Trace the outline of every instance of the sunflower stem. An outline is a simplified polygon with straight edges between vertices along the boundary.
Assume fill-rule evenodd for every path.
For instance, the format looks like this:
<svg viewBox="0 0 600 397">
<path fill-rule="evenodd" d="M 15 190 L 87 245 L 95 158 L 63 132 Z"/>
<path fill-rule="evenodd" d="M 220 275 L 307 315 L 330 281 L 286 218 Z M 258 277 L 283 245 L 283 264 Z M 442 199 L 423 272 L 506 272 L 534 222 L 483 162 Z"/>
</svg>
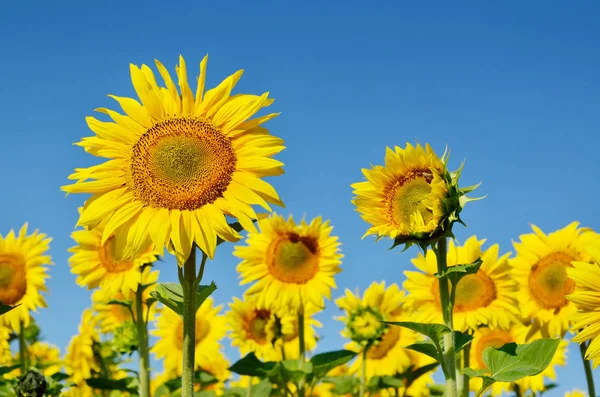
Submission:
<svg viewBox="0 0 600 397">
<path fill-rule="evenodd" d="M 470 377 L 464 373 L 462 374 L 461 397 L 469 397 L 470 389 Z M 470 364 L 470 353 L 471 345 L 467 344 L 463 349 L 462 356 L 463 354 L 462 368 L 467 368 Z M 461 375 L 457 373 L 457 376 L 461 376 Z"/>
<path fill-rule="evenodd" d="M 305 338 L 304 315 L 304 311 L 302 307 L 298 314 L 298 326 L 299 348 L 300 355 L 299 359 L 301 365 L 305 363 L 306 359 L 305 344 Z M 304 380 L 300 380 L 298 389 L 300 397 L 305 397 Z"/>
<path fill-rule="evenodd" d="M 194 391 L 195 347 L 196 319 L 196 249 L 194 246 L 183 266 L 183 277 L 179 280 L 182 282 L 183 298 L 183 332 L 183 357 L 182 380 L 182 397 L 194 397 Z"/>
<path fill-rule="evenodd" d="M 364 397 L 365 390 L 366 376 L 366 367 L 367 351 L 370 346 L 370 344 L 369 344 L 363 349 L 362 360 L 362 366 L 360 382 L 359 395 L 359 397 Z"/>
<path fill-rule="evenodd" d="M 453 317 L 452 319 L 452 303 L 450 298 L 449 287 L 447 278 L 439 278 L 439 283 L 440 297 L 444 324 L 453 331 L 443 336 L 444 347 L 443 354 L 443 359 L 445 362 L 447 370 L 446 377 L 446 397 L 457 397 L 456 364 L 456 358 L 454 346 Z M 437 242 L 435 252 L 437 259 L 438 274 L 442 274 L 447 268 L 447 237 L 442 237 Z"/>
<path fill-rule="evenodd" d="M 144 317 L 144 312 L 143 297 L 144 287 L 139 285 L 136 292 L 136 316 L 134 317 L 137 329 L 139 362 L 139 389 L 140 397 L 150 397 L 150 368 L 148 334 L 147 323 Z"/>
<path fill-rule="evenodd" d="M 579 346 L 586 376 L 587 383 L 588 389 L 588 395 L 591 397 L 596 396 L 593 375 L 591 366 L 590 361 L 586 359 L 586 354 L 588 346 L 585 342 L 581 342 Z"/>
<path fill-rule="evenodd" d="M 25 328 L 22 319 L 20 322 L 18 339 L 19 341 L 19 353 L 22 375 L 24 376 L 29 369 L 28 356 L 28 350 L 24 332 Z"/>
</svg>

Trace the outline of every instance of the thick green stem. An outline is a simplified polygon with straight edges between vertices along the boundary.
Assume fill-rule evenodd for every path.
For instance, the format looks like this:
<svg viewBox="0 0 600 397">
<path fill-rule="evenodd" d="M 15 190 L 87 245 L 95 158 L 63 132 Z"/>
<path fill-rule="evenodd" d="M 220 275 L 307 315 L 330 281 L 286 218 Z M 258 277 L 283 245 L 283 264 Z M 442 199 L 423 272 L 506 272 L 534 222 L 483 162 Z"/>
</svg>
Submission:
<svg viewBox="0 0 600 397">
<path fill-rule="evenodd" d="M 303 307 L 298 314 L 298 326 L 299 348 L 300 355 L 299 359 L 302 365 L 306 360 L 306 355 L 305 348 L 306 350 L 305 339 L 305 328 L 304 321 L 305 323 Z M 305 385 L 303 380 L 301 380 L 298 387 L 299 397 L 305 397 Z"/>
<path fill-rule="evenodd" d="M 463 373 L 462 376 L 462 383 L 460 391 L 461 391 L 461 397 L 469 397 L 470 387 L 469 382 L 470 384 L 470 377 Z M 470 351 L 471 345 L 467 344 L 463 349 L 462 356 L 463 354 L 462 368 L 467 368 L 470 364 Z M 461 376 L 458 372 L 456 376 Z"/>
<path fill-rule="evenodd" d="M 446 397 L 457 397 L 456 366 L 456 357 L 454 347 L 454 331 L 444 335 L 443 340 L 444 344 L 443 357 L 447 368 L 446 381 Z M 449 290 L 449 281 L 445 278 L 440 278 L 439 283 L 440 297 L 444 323 L 448 328 L 453 329 L 452 308 Z M 444 237 L 438 240 L 435 252 L 437 257 L 438 273 L 443 273 L 447 268 L 447 239 Z"/>
<path fill-rule="evenodd" d="M 595 392 L 595 388 L 592 370 L 591 366 L 590 361 L 586 359 L 586 354 L 588 346 L 585 342 L 581 342 L 579 346 L 580 346 L 580 350 L 586 376 L 587 383 L 588 389 L 588 393 L 590 397 L 594 397 L 596 396 Z"/>
<path fill-rule="evenodd" d="M 360 382 L 359 395 L 359 397 L 364 397 L 366 381 L 366 367 L 367 353 L 368 349 L 370 346 L 370 344 L 363 349 L 362 358 L 362 366 Z"/>
<path fill-rule="evenodd" d="M 182 397 L 194 397 L 194 391 L 195 347 L 196 319 L 196 257 L 195 248 L 194 246 L 190 254 L 183 266 L 183 277 L 181 278 L 183 293 L 184 304 L 183 313 L 183 357 L 182 380 Z"/>
<path fill-rule="evenodd" d="M 522 397 L 522 392 L 520 386 L 517 384 L 515 384 L 513 389 L 515 393 L 515 397 Z"/>
<path fill-rule="evenodd" d="M 27 345 L 25 337 L 25 328 L 23 322 L 24 321 L 20 321 L 19 333 L 18 337 L 19 343 L 19 355 L 21 367 L 22 375 L 25 375 L 29 368 L 28 351 Z"/>
<path fill-rule="evenodd" d="M 149 348 L 147 323 L 144 317 L 144 312 L 143 295 L 144 287 L 139 284 L 136 294 L 136 315 L 134 319 L 136 324 L 138 340 L 139 370 L 139 397 L 150 397 L 150 381 L 151 377 L 150 372 Z"/>
</svg>

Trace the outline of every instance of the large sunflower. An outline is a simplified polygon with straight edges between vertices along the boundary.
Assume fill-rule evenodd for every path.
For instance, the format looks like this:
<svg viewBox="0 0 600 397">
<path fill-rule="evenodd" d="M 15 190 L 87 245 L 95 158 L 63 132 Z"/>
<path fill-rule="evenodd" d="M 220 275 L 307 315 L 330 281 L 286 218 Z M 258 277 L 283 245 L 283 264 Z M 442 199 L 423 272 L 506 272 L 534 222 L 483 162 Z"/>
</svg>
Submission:
<svg viewBox="0 0 600 397">
<path fill-rule="evenodd" d="M 472 236 L 468 238 L 463 246 L 456 246 L 451 239 L 448 246 L 447 259 L 448 266 L 472 263 L 480 257 L 483 262 L 479 271 L 475 274 L 465 276 L 460 280 L 456 289 L 456 294 L 454 310 L 454 328 L 461 331 L 473 330 L 482 325 L 507 328 L 512 320 L 518 316 L 518 307 L 515 297 L 519 285 L 511 279 L 508 261 L 509 253 L 499 257 L 499 247 L 496 243 L 485 250 L 481 249 L 485 241 Z M 404 271 L 407 278 L 403 285 L 407 292 L 407 306 L 414 310 L 420 321 L 431 323 L 443 323 L 439 292 L 439 282 L 435 275 L 437 271 L 437 260 L 434 252 L 430 249 L 425 256 L 420 253 L 412 262 L 422 272 Z"/>
<path fill-rule="evenodd" d="M 75 231 L 71 235 L 78 245 L 69 249 L 73 254 L 69 259 L 72 273 L 79 275 L 76 281 L 79 286 L 85 286 L 89 289 L 100 287 L 103 296 L 108 299 L 115 298 L 119 295 L 129 295 L 137 290 L 138 286 L 142 281 L 141 267 L 147 263 L 152 263 L 156 260 L 159 253 L 152 244 L 147 245 L 142 253 L 134 258 L 129 260 L 117 259 L 118 253 L 123 248 L 117 246 L 118 241 L 112 236 L 102 244 L 102 237 L 106 222 L 102 222 L 98 227 L 90 230 L 86 228 Z"/>
<path fill-rule="evenodd" d="M 363 219 L 371 225 L 365 235 L 388 236 L 392 238 L 409 238 L 415 236 L 420 237 L 434 233 L 441 226 L 441 222 L 447 214 L 443 204 L 448 194 L 449 187 L 444 177 L 446 170 L 444 159 L 439 158 L 428 144 L 425 148 L 419 145 L 415 147 L 408 143 L 405 149 L 396 146 L 394 150 L 387 147 L 384 166 L 377 165 L 362 171 L 367 181 L 352 184 L 355 196 L 352 201 Z"/>
<path fill-rule="evenodd" d="M 577 312 L 572 318 L 573 324 L 571 329 L 579 333 L 573 338 L 573 342 L 580 343 L 585 343 L 590 340 L 586 353 L 586 359 L 592 360 L 594 368 L 600 364 L 600 244 L 595 244 L 595 246 L 588 247 L 588 252 L 592 257 L 595 263 L 591 264 L 586 262 L 572 262 L 573 268 L 567 269 L 568 276 L 576 283 L 575 292 L 566 297 L 577 307 Z"/>
<path fill-rule="evenodd" d="M 49 244 L 52 239 L 37 230 L 27 236 L 27 223 L 20 230 L 17 236 L 13 229 L 4 237 L 0 234 L 0 301 L 7 305 L 19 305 L 17 307 L 0 317 L 0 322 L 9 325 L 15 332 L 20 332 L 20 324 L 27 326 L 30 321 L 30 311 L 37 311 L 38 308 L 48 306 L 42 293 L 48 291 L 45 282 L 48 277 L 46 265 L 52 265 L 50 256 L 44 254 L 49 248 Z"/>
<path fill-rule="evenodd" d="M 532 330 L 532 325 L 526 325 L 520 322 L 513 322 L 508 329 L 502 329 L 498 328 L 494 329 L 483 327 L 474 332 L 470 352 L 470 367 L 476 369 L 486 369 L 483 359 L 483 352 L 486 348 L 491 347 L 499 348 L 505 344 L 514 342 L 520 344 L 531 342 L 542 337 L 540 330 Z M 545 390 L 545 379 L 556 380 L 556 367 L 566 365 L 566 348 L 569 342 L 562 340 L 549 366 L 541 373 L 537 375 L 524 378 L 516 382 L 524 396 L 529 391 L 535 394 Z M 503 391 L 508 391 L 515 386 L 507 383 L 495 383 L 492 387 L 492 395 L 501 395 Z M 470 385 L 472 390 L 478 390 L 481 386 L 481 378 L 472 378 Z"/>
<path fill-rule="evenodd" d="M 157 318 L 156 328 L 150 333 L 159 338 L 152 350 L 158 359 L 164 358 L 164 367 L 166 372 L 173 372 L 180 376 L 182 372 L 183 340 L 183 318 L 171 310 L 162 310 L 160 314 Z M 203 359 L 210 359 L 211 355 L 215 355 L 219 353 L 221 348 L 220 341 L 226 334 L 225 318 L 219 315 L 222 306 L 213 307 L 213 302 L 212 298 L 208 298 L 200 307 L 196 315 L 195 361 L 197 369 L 201 364 Z"/>
<path fill-rule="evenodd" d="M 585 249 L 591 244 L 599 239 L 598 235 L 589 229 L 585 228 L 579 228 L 578 222 L 573 222 L 564 228 L 546 235 L 537 226 L 532 226 L 534 233 L 520 236 L 521 242 L 513 242 L 517 254 L 510 262 L 514 269 L 513 273 L 515 278 L 519 281 L 521 287 L 518 294 L 518 298 L 523 316 L 534 319 L 548 329 L 549 335 L 553 337 L 561 336 L 569 329 L 570 319 L 576 311 L 576 306 L 568 301 L 567 296 L 575 290 L 575 282 L 567 276 L 567 269 L 572 267 L 571 262 L 576 261 L 592 263 L 592 259 Z"/>
<path fill-rule="evenodd" d="M 245 229 L 255 231 L 252 220 L 258 218 L 251 205 L 259 205 L 270 211 L 269 203 L 283 206 L 274 188 L 260 178 L 282 174 L 282 163 L 272 158 L 284 148 L 282 140 L 272 136 L 260 125 L 278 114 L 270 114 L 249 120 L 257 111 L 273 103 L 266 93 L 260 96 L 244 94 L 230 96 L 232 90 L 242 74 L 241 70 L 228 77 L 215 88 L 204 92 L 207 56 L 200 63 L 200 76 L 195 96 L 188 85 L 186 63 L 181 56 L 177 72 L 179 92 L 164 66 L 156 60 L 156 65 L 166 87 L 159 87 L 149 66 L 130 66 L 132 84 L 142 104 L 133 99 L 111 96 L 119 103 L 125 115 L 103 108 L 97 110 L 109 115 L 114 122 L 102 122 L 92 117 L 86 119 L 89 127 L 96 135 L 82 140 L 79 145 L 93 155 L 110 159 L 103 164 L 76 170 L 69 178 L 77 183 L 63 187 L 66 192 L 94 194 L 82 210 L 78 225 L 93 227 L 107 219 L 102 238 L 103 244 L 115 233 L 119 250 L 116 259 L 135 257 L 142 253 L 151 241 L 160 249 L 171 244 L 180 264 L 188 257 L 194 242 L 212 259 L 219 236 L 225 241 L 236 241 L 240 235 L 227 224 L 226 215 L 237 218 Z"/>
<path fill-rule="evenodd" d="M 256 295 L 258 304 L 265 307 L 278 306 L 289 306 L 295 313 L 311 303 L 319 308 L 324 308 L 324 298 L 331 299 L 331 288 L 336 288 L 334 275 L 341 271 L 340 267 L 342 255 L 339 251 L 340 244 L 337 237 L 331 235 L 332 227 L 328 221 L 323 222 L 320 216 L 307 223 L 303 219 L 298 225 L 291 216 L 286 220 L 280 215 L 275 214 L 259 221 L 260 232 L 249 232 L 246 242 L 248 246 L 235 246 L 234 255 L 242 259 L 236 270 L 240 273 L 241 285 L 256 282 L 247 290 L 246 295 Z"/>
</svg>

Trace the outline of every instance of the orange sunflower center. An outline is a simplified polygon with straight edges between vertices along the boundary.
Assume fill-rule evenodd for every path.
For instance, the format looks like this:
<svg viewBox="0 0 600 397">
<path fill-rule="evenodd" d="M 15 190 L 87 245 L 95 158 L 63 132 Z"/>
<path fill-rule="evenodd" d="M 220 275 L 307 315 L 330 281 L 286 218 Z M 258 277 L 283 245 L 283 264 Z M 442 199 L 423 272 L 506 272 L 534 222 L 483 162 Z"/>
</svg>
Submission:
<svg viewBox="0 0 600 397">
<path fill-rule="evenodd" d="M 391 186 L 386 195 L 386 204 L 389 220 L 398 227 L 406 226 L 411 224 L 411 217 L 416 213 L 420 213 L 427 224 L 433 217 L 433 213 L 426 205 L 424 201 L 430 193 L 432 189 L 430 184 L 433 179 L 433 175 L 429 169 L 423 170 L 414 170 L 404 175 Z"/>
<path fill-rule="evenodd" d="M 455 304 L 454 309 L 454 313 L 474 311 L 479 308 L 486 307 L 492 303 L 497 297 L 497 290 L 494 282 L 484 271 L 480 270 L 477 273 L 465 276 L 459 282 L 456 288 Z M 432 286 L 432 290 L 435 302 L 439 310 L 440 304 L 439 282 L 435 278 Z"/>
<path fill-rule="evenodd" d="M 270 246 L 267 253 L 267 263 L 269 271 L 274 277 L 283 282 L 297 284 L 304 284 L 312 279 L 318 270 L 319 258 L 319 249 L 318 242 L 315 238 L 307 236 L 301 236 L 296 233 L 288 233 L 287 235 L 273 241 Z"/>
<path fill-rule="evenodd" d="M 260 344 L 265 344 L 269 342 L 268 337 L 267 328 L 270 322 L 271 318 L 271 311 L 264 309 L 255 310 L 254 315 L 247 325 L 247 331 L 253 340 Z"/>
<path fill-rule="evenodd" d="M 19 302 L 25 294 L 27 289 L 27 282 L 26 277 L 25 264 L 23 260 L 17 256 L 8 254 L 9 255 L 0 255 L 0 301 L 8 305 L 13 305 Z"/>
<path fill-rule="evenodd" d="M 513 338 L 508 332 L 500 330 L 495 330 L 488 333 L 478 338 L 477 337 L 477 341 L 475 351 L 477 362 L 480 368 L 486 368 L 486 364 L 483 360 L 483 352 L 486 348 L 491 347 L 498 348 L 504 345 L 504 344 L 514 342 Z"/>
<path fill-rule="evenodd" d="M 210 325 L 209 323 L 198 318 L 196 318 L 195 346 L 197 346 L 206 338 L 210 331 Z M 179 350 L 183 350 L 183 335 L 184 337 L 183 321 L 180 321 L 177 326 L 176 335 L 177 336 L 176 341 L 176 345 Z"/>
<path fill-rule="evenodd" d="M 367 358 L 374 360 L 378 360 L 383 358 L 393 349 L 400 339 L 400 327 L 394 326 L 390 326 L 379 341 L 379 342 L 370 347 L 367 353 Z"/>
<path fill-rule="evenodd" d="M 125 272 L 133 268 L 134 263 L 129 261 L 115 261 L 115 239 L 112 235 L 99 250 L 99 256 L 102 264 L 106 271 L 110 273 L 118 273 Z"/>
<path fill-rule="evenodd" d="M 570 263 L 576 259 L 562 252 L 556 252 L 540 259 L 531 269 L 528 280 L 529 289 L 531 294 L 537 303 L 544 308 L 558 310 L 569 303 L 565 296 L 575 291 L 575 282 L 568 277 L 566 269 L 572 266 Z"/>
<path fill-rule="evenodd" d="M 175 118 L 157 123 L 141 136 L 132 149 L 131 162 L 131 177 L 127 185 L 137 199 L 152 207 L 185 210 L 194 210 L 213 202 L 223 195 L 230 183 L 236 167 L 236 157 L 229 138 L 224 135 L 208 121 L 200 118 Z"/>
</svg>

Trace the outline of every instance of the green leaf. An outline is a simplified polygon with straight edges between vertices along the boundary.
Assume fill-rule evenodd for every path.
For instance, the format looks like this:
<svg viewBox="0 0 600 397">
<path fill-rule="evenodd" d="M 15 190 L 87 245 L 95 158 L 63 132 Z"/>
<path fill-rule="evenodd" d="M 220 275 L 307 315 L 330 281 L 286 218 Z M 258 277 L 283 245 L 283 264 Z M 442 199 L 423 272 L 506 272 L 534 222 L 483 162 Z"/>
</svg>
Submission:
<svg viewBox="0 0 600 397">
<path fill-rule="evenodd" d="M 438 362 L 442 361 L 441 360 L 442 354 L 431 340 L 426 340 L 424 341 L 420 341 L 405 347 L 407 349 L 415 351 L 426 355 L 434 359 Z"/>
<path fill-rule="evenodd" d="M 467 333 L 465 333 L 458 331 L 454 331 L 454 337 L 455 343 L 454 341 L 455 351 L 456 353 L 460 352 L 465 347 L 471 343 L 473 339 L 473 336 Z M 443 342 L 442 345 L 443 347 Z"/>
<path fill-rule="evenodd" d="M 20 305 L 20 304 L 13 306 L 7 305 L 2 303 L 1 299 L 0 301 L 0 315 L 4 314 L 14 309 Z"/>
<path fill-rule="evenodd" d="M 311 362 L 304 362 L 300 360 L 286 360 L 281 362 L 281 371 L 284 380 L 293 382 L 297 383 L 311 374 L 313 370 L 313 366 Z"/>
<path fill-rule="evenodd" d="M 223 396 L 226 397 L 245 397 L 247 393 L 247 389 L 239 387 L 235 387 L 233 388 L 229 388 L 224 390 L 223 392 Z"/>
<path fill-rule="evenodd" d="M 426 374 L 434 370 L 438 367 L 439 363 L 432 363 L 412 370 L 412 368 L 399 376 L 406 380 L 405 385 L 406 383 L 406 388 L 410 387 L 417 379 Z"/>
<path fill-rule="evenodd" d="M 448 333 L 452 332 L 452 330 L 446 326 L 442 324 L 430 324 L 426 323 L 406 322 L 385 322 L 386 324 L 399 326 L 410 329 L 416 332 L 426 336 L 430 338 L 437 345 L 441 345 L 444 335 Z"/>
<path fill-rule="evenodd" d="M 506 344 L 498 349 L 489 347 L 483 351 L 483 360 L 490 372 L 490 377 L 496 381 L 505 382 L 514 382 L 525 377 L 537 375 L 546 369 L 552 360 L 560 343 L 560 339 L 540 339 L 528 344 L 519 345 L 515 343 Z"/>
<path fill-rule="evenodd" d="M 329 372 L 336 367 L 345 364 L 356 357 L 357 353 L 349 350 L 337 350 L 339 351 L 334 351 L 317 354 L 309 361 L 312 363 L 313 369 L 312 375 L 309 379 L 321 379 Z"/>
<path fill-rule="evenodd" d="M 273 388 L 272 384 L 266 378 L 259 383 L 255 385 L 252 385 L 251 390 L 251 396 L 256 397 L 269 397 Z"/>
<path fill-rule="evenodd" d="M 20 365 L 15 365 L 11 366 L 0 366 L 0 376 L 7 374 L 21 367 Z"/>
<path fill-rule="evenodd" d="M 243 358 L 239 360 L 230 367 L 229 370 L 240 375 L 244 375 L 264 378 L 266 376 L 270 376 L 275 374 L 278 370 L 277 363 L 272 362 L 268 362 L 264 363 L 257 358 L 254 353 L 250 353 Z"/>
<path fill-rule="evenodd" d="M 196 310 L 198 310 L 202 304 L 217 288 L 217 287 L 213 280 L 210 285 L 199 285 L 197 290 L 196 301 Z"/>
<path fill-rule="evenodd" d="M 195 372 L 195 382 L 200 384 L 204 386 L 210 385 L 218 382 L 218 379 L 207 371 L 200 370 Z"/>
<path fill-rule="evenodd" d="M 464 368 L 462 372 L 470 377 L 481 377 L 489 371 L 486 369 L 480 369 Z"/>
<path fill-rule="evenodd" d="M 445 385 L 437 384 L 433 384 L 435 385 L 429 385 L 428 387 L 430 392 L 430 396 L 444 396 L 445 394 Z"/>
<path fill-rule="evenodd" d="M 438 278 L 448 278 L 455 287 L 464 276 L 477 273 L 483 262 L 480 258 L 479 258 L 472 263 L 468 264 L 460 264 L 453 266 L 448 267 L 444 272 L 434 274 Z"/>
<path fill-rule="evenodd" d="M 138 392 L 137 387 L 131 384 L 132 378 L 126 378 L 118 380 L 109 379 L 105 378 L 90 378 L 86 380 L 87 385 L 95 389 L 104 390 L 113 390 L 126 391 L 133 394 L 137 394 Z"/>
<path fill-rule="evenodd" d="M 214 391 L 200 391 L 194 393 L 194 397 L 216 397 L 216 395 Z"/>
<path fill-rule="evenodd" d="M 149 307 L 151 306 L 159 300 L 153 297 L 149 297 L 151 298 L 146 299 L 145 304 Z"/>
<path fill-rule="evenodd" d="M 51 379 L 56 382 L 60 382 L 69 378 L 69 375 L 65 373 L 59 372 L 50 376 Z"/>
<path fill-rule="evenodd" d="M 133 303 L 132 301 L 128 300 L 121 300 L 113 299 L 109 301 L 108 300 L 107 304 L 112 305 L 118 305 L 123 306 L 127 308 L 131 308 Z"/>
<path fill-rule="evenodd" d="M 328 383 L 334 385 L 332 392 L 337 395 L 353 394 L 358 386 L 359 382 L 358 377 L 350 376 L 337 376 L 335 377 L 326 377 L 321 380 L 325 383 Z"/>
<path fill-rule="evenodd" d="M 170 282 L 168 283 L 157 283 L 155 290 L 150 292 L 150 295 L 178 314 L 183 316 L 183 292 L 181 284 L 175 283 Z"/>
<path fill-rule="evenodd" d="M 153 395 L 153 397 L 170 397 L 170 393 L 171 395 L 169 388 L 165 385 L 163 384 L 156 389 Z"/>
</svg>

